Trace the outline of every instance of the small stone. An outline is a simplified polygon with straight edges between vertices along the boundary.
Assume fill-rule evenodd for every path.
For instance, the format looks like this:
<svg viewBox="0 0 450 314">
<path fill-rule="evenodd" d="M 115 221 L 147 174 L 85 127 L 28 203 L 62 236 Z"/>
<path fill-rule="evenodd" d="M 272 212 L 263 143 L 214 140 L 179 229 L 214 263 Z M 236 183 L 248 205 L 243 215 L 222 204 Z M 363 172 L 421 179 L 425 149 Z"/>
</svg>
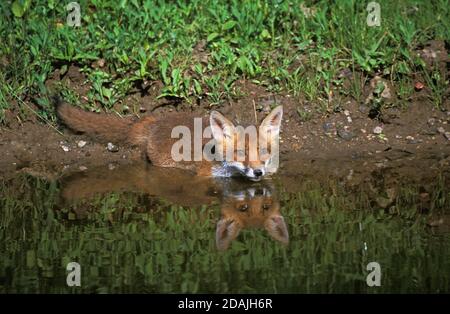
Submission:
<svg viewBox="0 0 450 314">
<path fill-rule="evenodd" d="M 435 118 L 432 118 L 428 119 L 427 123 L 429 126 L 433 126 L 436 122 L 436 119 Z"/>
<path fill-rule="evenodd" d="M 348 123 L 352 123 L 353 120 L 352 119 L 350 116 L 347 116 L 347 121 Z"/>
<path fill-rule="evenodd" d="M 450 132 L 445 132 L 444 135 L 444 137 L 448 140 L 450 140 Z"/>
<path fill-rule="evenodd" d="M 443 127 L 439 127 L 436 129 L 438 133 L 443 134 L 446 132 L 444 128 Z"/>
<path fill-rule="evenodd" d="M 383 128 L 379 126 L 377 126 L 373 129 L 373 133 L 376 134 L 381 134 L 383 132 Z"/>
<path fill-rule="evenodd" d="M 345 68 L 340 71 L 339 72 L 338 77 L 341 78 L 350 78 L 352 76 L 352 72 L 349 68 Z"/>
<path fill-rule="evenodd" d="M 349 110 L 344 110 L 344 114 L 345 116 L 349 116 L 350 114 Z"/>
<path fill-rule="evenodd" d="M 104 67 L 106 62 L 105 63 L 105 59 L 101 58 L 102 59 L 99 59 L 92 63 L 91 66 L 94 68 L 102 68 Z"/>
<path fill-rule="evenodd" d="M 346 129 L 339 129 L 337 132 L 338 136 L 343 139 L 347 141 L 349 141 L 356 136 L 353 132 L 345 130 Z"/>
<path fill-rule="evenodd" d="M 406 136 L 406 138 L 405 138 L 408 144 L 417 144 L 422 142 L 422 140 L 418 140 L 411 136 Z"/>
<path fill-rule="evenodd" d="M 141 113 L 145 113 L 147 110 L 147 108 L 141 106 L 139 109 L 139 110 Z"/>
<path fill-rule="evenodd" d="M 398 139 L 402 139 L 402 136 L 399 135 L 395 135 L 395 138 Z"/>
<path fill-rule="evenodd" d="M 81 140 L 77 142 L 77 146 L 80 148 L 82 148 L 88 143 L 85 141 Z"/>
<path fill-rule="evenodd" d="M 432 126 L 432 127 L 427 128 L 429 129 L 424 129 L 424 130 L 419 133 L 423 135 L 427 135 L 431 136 L 439 133 L 436 127 Z"/>
<path fill-rule="evenodd" d="M 61 145 L 61 149 L 62 147 L 63 151 L 68 152 L 70 150 L 68 146 L 64 145 Z"/>
<path fill-rule="evenodd" d="M 367 105 L 363 104 L 359 106 L 359 111 L 364 114 L 369 113 L 370 109 Z"/>
<path fill-rule="evenodd" d="M 79 169 L 81 171 L 86 171 L 88 168 L 84 166 L 80 166 Z"/>
<path fill-rule="evenodd" d="M 324 123 L 322 127 L 323 127 L 323 129 L 325 132 L 326 133 L 332 132 L 332 130 L 334 127 L 333 123 L 327 122 L 325 123 Z"/>
<path fill-rule="evenodd" d="M 108 165 L 108 169 L 110 170 L 114 170 L 115 169 L 115 165 L 111 163 L 109 164 Z"/>
<path fill-rule="evenodd" d="M 416 82 L 414 86 L 416 91 L 419 91 L 423 89 L 424 88 L 424 84 L 421 82 Z"/>
<path fill-rule="evenodd" d="M 115 145 L 112 143 L 108 143 L 107 146 L 107 150 L 111 152 L 118 152 L 119 150 L 119 148 Z"/>
</svg>

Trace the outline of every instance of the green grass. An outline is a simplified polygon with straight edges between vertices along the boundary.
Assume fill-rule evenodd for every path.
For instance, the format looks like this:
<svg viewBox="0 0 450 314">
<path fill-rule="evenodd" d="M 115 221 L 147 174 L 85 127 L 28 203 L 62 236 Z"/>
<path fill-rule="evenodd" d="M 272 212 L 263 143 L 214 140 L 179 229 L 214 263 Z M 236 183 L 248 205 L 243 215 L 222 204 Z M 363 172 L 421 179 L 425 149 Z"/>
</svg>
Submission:
<svg viewBox="0 0 450 314">
<path fill-rule="evenodd" d="M 426 187 L 430 192 L 429 212 L 425 215 L 418 196 L 423 184 L 403 184 L 399 189 L 394 208 L 382 210 L 363 187 L 346 188 L 335 182 L 324 184 L 314 180 L 302 180 L 297 193 L 286 193 L 281 185 L 281 210 L 289 229 L 290 243 L 286 248 L 273 240 L 262 230 L 244 230 L 227 251 L 218 252 L 215 242 L 215 224 L 219 218 L 219 206 L 193 208 L 183 207 L 136 193 L 112 193 L 93 199 L 66 204 L 60 200 L 60 185 L 25 176 L 0 183 L 0 292 L 7 293 L 39 292 L 44 293 L 141 292 L 292 293 L 341 293 L 358 292 L 365 293 L 450 292 L 450 238 L 448 233 L 437 233 L 425 223 L 429 215 L 448 214 L 450 195 L 444 180 L 438 177 L 434 184 Z M 82 286 L 77 288 L 66 287 L 66 264 L 76 260 L 82 267 Z M 373 261 L 380 263 L 382 272 L 382 286 L 373 288 L 366 285 L 366 265 Z M 88 214 L 82 219 L 76 219 L 76 209 L 84 209 Z"/>
<path fill-rule="evenodd" d="M 417 74 L 425 76 L 425 71 L 413 51 L 431 39 L 449 41 L 450 23 L 448 0 L 428 1 L 411 0 L 391 1 L 378 1 L 381 6 L 381 27 L 366 26 L 366 1 L 340 1 L 196 1 L 80 0 L 82 27 L 74 28 L 66 25 L 66 2 L 50 0 L 7 0 L 0 3 L 2 17 L 0 24 L 0 121 L 4 120 L 4 111 L 11 107 L 11 100 L 18 98 L 34 103 L 38 109 L 36 114 L 51 122 L 54 118 L 48 99 L 50 92 L 46 83 L 50 74 L 59 69 L 63 74 L 71 64 L 78 66 L 87 78 L 86 84 L 91 87 L 87 102 L 90 109 L 111 108 L 133 91 L 143 82 L 161 81 L 164 85 L 159 97 L 175 97 L 194 105 L 198 99 L 206 99 L 209 105 L 221 105 L 225 100 L 241 96 L 236 80 L 247 79 L 263 86 L 269 91 L 300 95 L 315 103 L 319 111 L 332 111 L 333 101 L 341 96 L 351 96 L 359 101 L 358 86 L 354 93 L 344 89 L 336 73 L 347 67 L 359 77 L 372 77 L 378 72 L 395 83 L 403 84 L 405 78 Z M 430 74 L 431 100 L 437 106 L 441 105 L 449 79 L 442 74 Z M 103 68 L 92 67 L 93 62 L 102 59 L 106 62 Z M 403 101 L 412 90 L 403 89 L 398 101 Z M 305 7 L 316 10 L 312 16 L 303 13 Z M 203 60 L 198 48 L 202 46 L 208 60 Z M 70 93 L 69 87 L 59 84 L 65 94 Z"/>
</svg>

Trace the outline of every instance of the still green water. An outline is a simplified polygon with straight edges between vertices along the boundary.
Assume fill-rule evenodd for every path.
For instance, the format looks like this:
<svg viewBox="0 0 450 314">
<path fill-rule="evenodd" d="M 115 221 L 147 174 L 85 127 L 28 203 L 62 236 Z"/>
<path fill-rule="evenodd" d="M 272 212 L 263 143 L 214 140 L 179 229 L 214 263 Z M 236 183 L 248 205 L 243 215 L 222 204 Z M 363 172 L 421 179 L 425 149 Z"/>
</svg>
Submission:
<svg viewBox="0 0 450 314">
<path fill-rule="evenodd" d="M 384 187 L 383 173 L 352 185 L 341 178 L 322 180 L 304 177 L 276 178 L 262 183 L 202 181 L 183 174 L 139 167 L 129 167 L 124 169 L 96 169 L 64 177 L 60 180 L 50 181 L 25 175 L 0 181 L 0 292 L 5 293 L 314 293 L 371 293 L 450 292 L 450 236 L 448 220 L 450 212 L 450 191 L 447 177 L 438 175 L 433 182 L 413 182 Z M 69 262 L 78 262 L 81 268 L 81 286 L 69 287 L 65 281 L 69 271 L 65 269 Z M 369 262 L 378 262 L 381 270 L 380 286 L 368 287 L 366 279 L 370 272 L 366 267 Z"/>
</svg>

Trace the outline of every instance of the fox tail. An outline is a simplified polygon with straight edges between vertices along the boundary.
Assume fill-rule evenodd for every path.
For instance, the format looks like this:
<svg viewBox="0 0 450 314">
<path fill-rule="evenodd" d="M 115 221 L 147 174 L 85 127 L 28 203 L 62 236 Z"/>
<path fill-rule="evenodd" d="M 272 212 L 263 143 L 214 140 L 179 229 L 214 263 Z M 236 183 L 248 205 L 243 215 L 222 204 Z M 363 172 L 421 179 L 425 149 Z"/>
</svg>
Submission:
<svg viewBox="0 0 450 314">
<path fill-rule="evenodd" d="M 99 114 L 85 111 L 70 105 L 61 101 L 60 97 L 54 97 L 53 101 L 55 105 L 58 118 L 68 127 L 72 130 L 77 132 L 84 133 L 95 139 L 117 143 L 125 143 L 129 142 L 129 134 L 134 122 L 131 118 L 123 118 L 110 114 Z"/>
</svg>

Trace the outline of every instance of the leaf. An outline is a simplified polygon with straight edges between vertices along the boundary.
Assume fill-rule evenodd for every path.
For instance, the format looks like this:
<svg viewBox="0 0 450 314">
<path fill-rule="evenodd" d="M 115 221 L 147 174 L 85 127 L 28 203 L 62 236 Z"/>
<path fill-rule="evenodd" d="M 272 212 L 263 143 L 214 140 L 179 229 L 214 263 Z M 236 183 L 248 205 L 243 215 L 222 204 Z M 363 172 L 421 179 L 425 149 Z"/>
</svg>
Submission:
<svg viewBox="0 0 450 314">
<path fill-rule="evenodd" d="M 175 86 L 173 87 L 178 87 L 178 84 L 179 86 L 181 76 L 180 75 L 181 72 L 179 68 L 174 68 L 171 75 L 172 77 L 172 84 Z"/>
<path fill-rule="evenodd" d="M 261 33 L 261 38 L 266 39 L 270 39 L 271 37 L 271 36 L 268 30 L 266 29 L 264 29 Z"/>
<path fill-rule="evenodd" d="M 219 36 L 219 34 L 217 33 L 212 33 L 208 35 L 207 40 L 209 42 L 213 40 Z"/>
<path fill-rule="evenodd" d="M 112 95 L 112 90 L 108 88 L 102 87 L 102 92 L 103 96 L 107 98 L 108 99 L 110 99 Z"/>
<path fill-rule="evenodd" d="M 197 95 L 203 94 L 202 93 L 202 88 L 200 83 L 195 79 L 194 80 L 194 88 Z"/>
<path fill-rule="evenodd" d="M 50 9 L 54 9 L 55 4 L 55 0 L 48 0 L 48 6 Z"/>
<path fill-rule="evenodd" d="M 161 73 L 163 80 L 163 81 L 166 85 L 170 83 L 170 81 L 168 79 L 167 74 L 168 64 L 167 60 L 163 60 L 161 63 Z"/>
<path fill-rule="evenodd" d="M 16 0 L 12 5 L 11 9 L 12 9 L 13 14 L 17 17 L 22 17 L 25 12 L 25 7 L 21 5 L 19 0 Z"/>
<path fill-rule="evenodd" d="M 227 22 L 222 26 L 222 30 L 226 31 L 232 29 L 236 24 L 236 22 L 232 20 L 231 20 Z"/>
</svg>

